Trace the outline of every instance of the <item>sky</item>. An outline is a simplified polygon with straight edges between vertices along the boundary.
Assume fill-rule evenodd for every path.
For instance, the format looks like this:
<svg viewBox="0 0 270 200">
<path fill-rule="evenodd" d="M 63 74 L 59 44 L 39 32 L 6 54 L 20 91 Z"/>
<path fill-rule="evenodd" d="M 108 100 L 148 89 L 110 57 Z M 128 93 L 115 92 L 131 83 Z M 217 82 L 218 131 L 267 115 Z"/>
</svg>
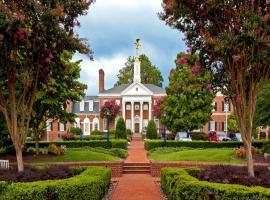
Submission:
<svg viewBox="0 0 270 200">
<path fill-rule="evenodd" d="M 72 59 L 77 60 L 82 59 L 81 68 L 81 76 L 80 81 L 87 84 L 88 88 L 86 92 L 87 95 L 97 95 L 98 91 L 98 71 L 101 67 L 105 73 L 105 89 L 111 88 L 117 80 L 117 75 L 120 69 L 124 67 L 124 64 L 127 60 L 128 56 L 135 56 L 136 52 L 134 43 L 136 38 L 140 38 L 142 48 L 141 53 L 146 54 L 154 65 L 161 71 L 164 79 L 164 88 L 168 83 L 168 76 L 171 69 L 175 66 L 174 61 L 178 52 L 186 50 L 185 44 L 183 40 L 183 34 L 176 30 L 171 28 L 158 18 L 158 13 L 162 11 L 161 0 L 98 0 L 90 6 L 87 15 L 79 18 L 81 27 L 76 31 L 81 38 L 86 38 L 93 52 L 94 61 L 90 61 L 88 57 L 76 53 Z"/>
</svg>

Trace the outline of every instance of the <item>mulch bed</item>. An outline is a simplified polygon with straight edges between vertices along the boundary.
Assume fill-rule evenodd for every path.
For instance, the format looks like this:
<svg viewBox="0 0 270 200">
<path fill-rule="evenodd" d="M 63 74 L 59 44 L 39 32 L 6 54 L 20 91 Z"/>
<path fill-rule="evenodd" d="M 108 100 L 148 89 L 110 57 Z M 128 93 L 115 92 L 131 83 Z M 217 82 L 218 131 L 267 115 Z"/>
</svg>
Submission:
<svg viewBox="0 0 270 200">
<path fill-rule="evenodd" d="M 31 160 L 34 159 L 47 158 L 61 156 L 61 155 L 45 154 L 39 154 L 27 153 L 23 153 L 23 158 L 25 162 L 26 160 L 26 162 Z M 16 162 L 16 155 L 1 155 L 1 157 L 0 155 L 1 159 L 5 160 L 9 160 L 11 162 Z"/>
<path fill-rule="evenodd" d="M 223 183 L 228 184 L 238 184 L 248 186 L 260 186 L 268 188 L 270 188 L 270 170 L 266 167 L 259 166 L 255 167 L 255 177 L 249 177 L 247 171 L 247 167 L 227 166 L 212 166 L 210 167 L 205 169 L 199 172 L 196 176 L 199 180 L 203 180 L 211 182 Z"/>
<path fill-rule="evenodd" d="M 73 171 L 67 167 L 63 166 L 50 166 L 52 167 L 38 166 L 34 167 L 26 166 L 24 172 L 18 173 L 16 169 L 4 170 L 0 170 L 0 181 L 17 182 L 30 182 L 44 180 L 50 180 L 63 179 L 71 177 L 75 175 Z"/>
</svg>

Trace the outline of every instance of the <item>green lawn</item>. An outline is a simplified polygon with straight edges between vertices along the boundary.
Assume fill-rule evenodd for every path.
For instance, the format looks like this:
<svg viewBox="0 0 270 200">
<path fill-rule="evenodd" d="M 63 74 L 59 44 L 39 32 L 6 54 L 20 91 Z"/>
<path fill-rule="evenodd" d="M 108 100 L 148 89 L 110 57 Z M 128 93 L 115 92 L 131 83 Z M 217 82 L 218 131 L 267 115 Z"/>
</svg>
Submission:
<svg viewBox="0 0 270 200">
<path fill-rule="evenodd" d="M 55 162 L 71 162 L 90 161 L 115 161 L 120 160 L 120 158 L 112 155 L 100 152 L 95 152 L 90 150 L 84 149 L 86 150 L 80 149 L 68 149 L 68 150 L 64 155 L 55 157 L 43 158 L 31 160 L 30 162 L 35 163 Z"/>
<path fill-rule="evenodd" d="M 163 148 L 159 149 L 149 151 L 148 155 L 150 159 L 160 161 L 182 161 L 203 162 L 210 162 L 231 163 L 244 163 L 245 161 L 241 159 L 236 159 L 233 154 L 234 150 L 229 148 L 224 148 L 192 149 L 175 149 L 175 148 L 170 150 L 170 148 Z"/>
</svg>

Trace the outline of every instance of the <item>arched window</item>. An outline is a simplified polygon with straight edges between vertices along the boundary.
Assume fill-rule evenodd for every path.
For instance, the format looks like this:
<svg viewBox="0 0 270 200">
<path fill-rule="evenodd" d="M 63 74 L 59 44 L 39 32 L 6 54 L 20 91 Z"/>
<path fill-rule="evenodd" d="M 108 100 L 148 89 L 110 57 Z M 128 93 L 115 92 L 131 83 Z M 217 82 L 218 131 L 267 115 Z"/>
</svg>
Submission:
<svg viewBox="0 0 270 200">
<path fill-rule="evenodd" d="M 74 128 L 75 127 L 76 128 L 80 128 L 80 118 L 75 118 Z"/>
<path fill-rule="evenodd" d="M 99 119 L 98 118 L 94 118 L 93 121 L 93 130 L 99 130 Z"/>
<path fill-rule="evenodd" d="M 85 118 L 84 121 L 84 135 L 90 135 L 90 122 L 89 118 Z"/>
</svg>

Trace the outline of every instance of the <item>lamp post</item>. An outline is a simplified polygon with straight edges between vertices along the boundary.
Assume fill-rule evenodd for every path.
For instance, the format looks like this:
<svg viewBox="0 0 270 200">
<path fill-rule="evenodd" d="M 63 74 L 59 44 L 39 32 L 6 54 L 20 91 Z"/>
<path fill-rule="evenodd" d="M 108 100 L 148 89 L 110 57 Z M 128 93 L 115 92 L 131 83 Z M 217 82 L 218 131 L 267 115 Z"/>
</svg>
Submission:
<svg viewBox="0 0 270 200">
<path fill-rule="evenodd" d="M 226 119 L 225 125 L 226 123 L 226 127 L 225 132 L 227 138 L 227 129 L 228 131 L 227 127 L 228 115 L 227 117 L 229 108 L 229 103 L 227 100 L 224 105 L 225 117 L 226 118 L 225 121 Z"/>
</svg>

